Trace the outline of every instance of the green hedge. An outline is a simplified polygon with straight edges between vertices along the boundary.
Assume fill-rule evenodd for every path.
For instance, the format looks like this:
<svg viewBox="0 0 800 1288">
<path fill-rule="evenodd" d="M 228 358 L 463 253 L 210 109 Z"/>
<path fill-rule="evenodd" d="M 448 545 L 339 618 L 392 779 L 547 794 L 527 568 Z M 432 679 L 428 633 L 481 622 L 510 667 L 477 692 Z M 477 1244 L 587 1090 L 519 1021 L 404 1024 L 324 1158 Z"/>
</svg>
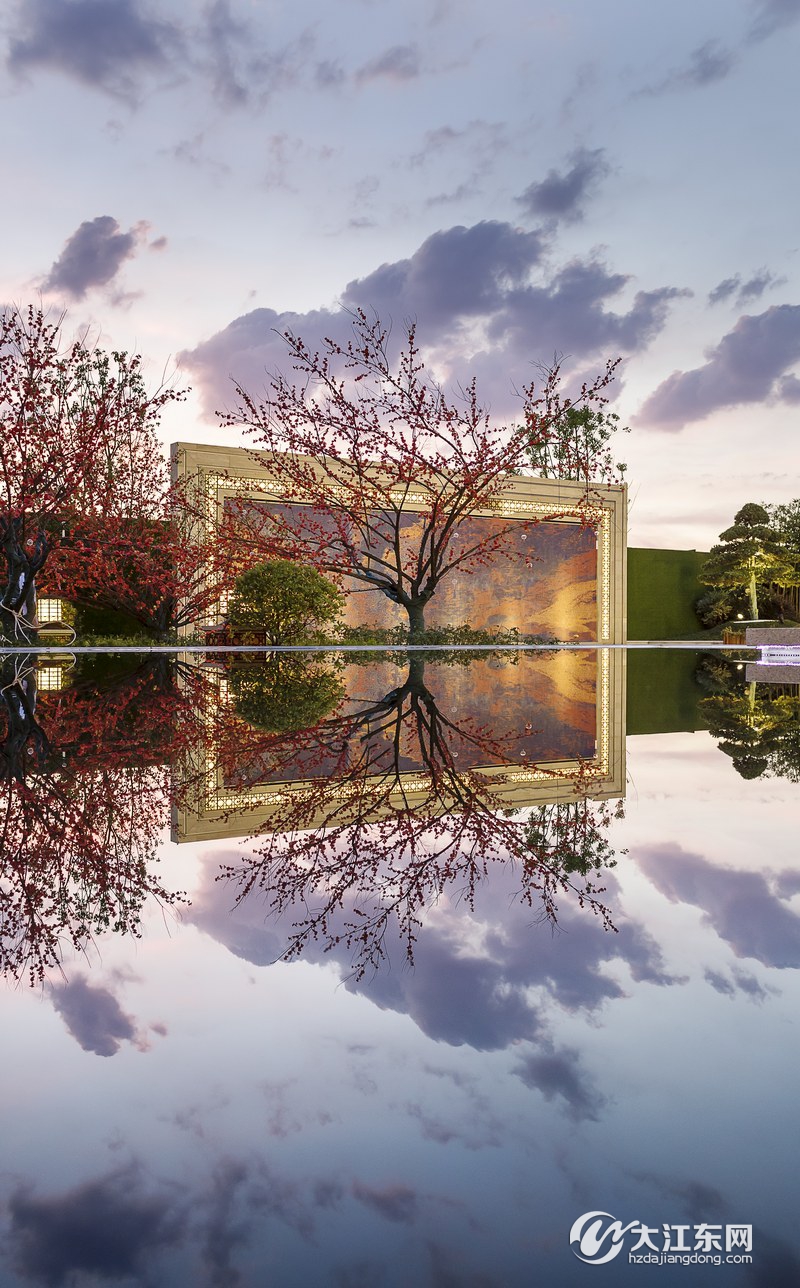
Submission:
<svg viewBox="0 0 800 1288">
<path fill-rule="evenodd" d="M 630 640 L 677 638 L 697 632 L 700 626 L 692 604 L 706 589 L 698 580 L 699 569 L 708 556 L 706 552 L 691 550 L 676 550 L 628 548 L 627 632 Z"/>
</svg>

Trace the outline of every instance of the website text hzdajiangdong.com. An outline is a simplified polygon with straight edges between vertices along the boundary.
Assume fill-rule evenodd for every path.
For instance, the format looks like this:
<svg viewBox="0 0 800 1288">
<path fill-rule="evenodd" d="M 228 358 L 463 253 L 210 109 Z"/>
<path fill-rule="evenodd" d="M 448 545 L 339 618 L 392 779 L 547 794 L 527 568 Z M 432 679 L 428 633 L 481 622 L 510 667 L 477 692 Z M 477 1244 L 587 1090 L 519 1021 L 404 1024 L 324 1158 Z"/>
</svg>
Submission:
<svg viewBox="0 0 800 1288">
<path fill-rule="evenodd" d="M 723 1258 L 720 1254 L 684 1253 L 663 1253 L 665 1252 L 639 1254 L 631 1252 L 627 1255 L 629 1264 L 649 1264 L 654 1265 L 677 1264 L 685 1265 L 704 1264 L 719 1266 L 723 1264 L 752 1264 L 753 1258 L 749 1255 L 727 1255 Z"/>
</svg>

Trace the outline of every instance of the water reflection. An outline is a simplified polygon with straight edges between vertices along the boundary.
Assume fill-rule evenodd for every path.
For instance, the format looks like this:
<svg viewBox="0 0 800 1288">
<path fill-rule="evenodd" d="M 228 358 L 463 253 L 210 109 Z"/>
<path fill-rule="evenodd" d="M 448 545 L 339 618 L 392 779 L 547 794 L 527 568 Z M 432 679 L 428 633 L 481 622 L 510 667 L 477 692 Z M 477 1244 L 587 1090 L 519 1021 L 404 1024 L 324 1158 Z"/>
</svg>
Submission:
<svg viewBox="0 0 800 1288">
<path fill-rule="evenodd" d="M 698 680 L 707 693 L 699 702 L 700 711 L 721 752 L 731 759 L 733 767 L 742 778 L 776 777 L 800 782 L 800 674 L 790 679 L 771 678 L 776 673 L 790 668 L 774 668 L 758 664 L 745 664 L 731 656 L 707 655 L 698 662 Z"/>
<path fill-rule="evenodd" d="M 155 701 L 150 668 L 100 693 L 80 683 L 55 693 L 38 694 L 36 657 L 19 653 L 1 659 L 3 735 L 0 749 L 2 880 L 2 926 L 0 932 L 0 969 L 16 978 L 26 975 L 32 984 L 43 979 L 47 970 L 60 964 L 66 944 L 82 952 L 96 935 L 109 931 L 138 935 L 143 904 L 149 895 L 168 905 L 179 898 L 164 887 L 157 873 L 157 852 L 168 802 L 169 772 L 152 759 L 159 740 L 154 736 L 153 719 L 164 708 Z"/>
<path fill-rule="evenodd" d="M 399 681 L 376 697 L 363 696 L 340 702 L 333 714 L 308 729 L 276 733 L 242 755 L 241 738 L 227 742 L 224 720 L 215 740 L 223 779 L 230 789 L 280 782 L 254 851 L 221 873 L 234 886 L 237 902 L 260 888 L 270 913 L 279 918 L 296 909 L 297 916 L 283 957 L 297 957 L 312 940 L 328 949 L 341 944 L 351 953 L 356 978 L 382 964 L 388 930 L 402 942 L 405 959 L 412 964 L 423 911 L 449 892 L 473 908 L 477 890 L 495 863 L 516 866 L 520 897 L 542 917 L 557 922 L 559 898 L 569 894 L 598 914 L 609 929 L 614 928 L 610 911 L 601 901 L 602 871 L 614 857 L 602 834 L 616 812 L 604 801 L 590 805 L 586 798 L 597 792 L 604 772 L 596 761 L 575 752 L 589 750 L 583 720 L 576 710 L 574 724 L 562 723 L 558 740 L 545 718 L 537 730 L 527 713 L 502 707 L 519 682 L 504 685 L 497 670 L 491 674 L 495 704 L 481 722 L 466 711 L 455 718 L 434 691 L 440 670 L 424 653 L 414 653 Z M 530 812 L 503 799 L 504 790 L 523 779 L 545 784 L 560 800 Z M 386 685 L 385 668 L 376 667 L 369 676 L 373 690 Z M 471 695 L 480 684 L 479 665 L 473 662 L 468 679 Z M 267 678 L 264 688 L 273 693 L 275 683 Z M 262 663 L 269 677 L 273 661 Z"/>
<path fill-rule="evenodd" d="M 77 664 L 64 687 L 39 692 L 34 655 L 7 655 L 2 664 L 3 902 L 2 969 L 35 982 L 60 964 L 66 946 L 83 951 L 105 930 L 138 935 L 142 906 L 149 896 L 168 906 L 182 899 L 157 874 L 159 836 L 170 821 L 178 840 L 217 835 L 255 838 L 221 873 L 236 903 L 256 889 L 264 894 L 264 914 L 295 922 L 280 956 L 295 957 L 310 943 L 346 946 L 358 977 L 384 960 L 388 930 L 411 962 L 424 911 L 447 893 L 470 908 L 496 863 L 515 868 L 519 897 L 540 917 L 556 923 L 565 896 L 590 909 L 611 929 L 612 912 L 603 902 L 603 873 L 614 861 L 604 833 L 617 811 L 625 764 L 611 735 L 622 719 L 610 714 L 611 692 L 623 693 L 606 654 L 553 654 L 545 658 L 490 657 L 455 667 L 452 658 L 413 653 L 400 665 L 383 657 L 358 666 L 338 656 L 276 656 L 215 669 L 159 656 L 125 670 L 116 662 Z"/>
<path fill-rule="evenodd" d="M 60 941 L 68 981 L 48 967 L 44 989 L 7 988 L 3 1020 L 5 1077 L 2 1284 L 88 1283 L 382 1285 L 489 1284 L 523 1288 L 534 1280 L 580 1288 L 588 1274 L 602 1283 L 639 1284 L 642 1275 L 622 1251 L 611 1266 L 587 1268 L 569 1250 L 569 1230 L 581 1212 L 600 1210 L 657 1232 L 736 1222 L 752 1223 L 753 1262 L 713 1272 L 735 1287 L 797 1283 L 794 1117 L 800 927 L 796 787 L 778 778 L 743 781 L 708 732 L 646 735 L 644 701 L 638 708 L 625 819 L 596 827 L 596 814 L 617 809 L 620 776 L 615 669 L 590 664 L 588 654 L 572 665 L 558 658 L 454 667 L 427 658 L 418 673 L 383 658 L 364 665 L 319 658 L 308 673 L 282 659 L 283 675 L 237 662 L 219 672 L 187 665 L 74 666 L 61 690 L 49 668 L 5 670 L 4 764 L 18 770 L 1 790 L 80 793 L 80 774 L 158 781 L 160 827 L 174 804 L 175 836 L 220 839 L 162 846 L 163 881 L 188 885 L 192 901 L 178 923 L 142 908 L 142 941 L 105 933 L 88 961 L 72 961 L 71 940 Z M 477 779 L 488 815 L 519 826 L 538 864 L 604 886 L 619 934 L 559 892 L 558 935 L 521 898 L 521 867 L 493 843 L 477 882 L 474 914 L 455 898 L 465 879 L 457 878 L 421 912 L 413 969 L 353 971 L 353 949 L 310 938 L 300 964 L 276 961 L 322 896 L 316 886 L 272 916 L 260 884 L 233 909 L 242 873 L 279 835 L 285 811 L 316 799 L 327 773 L 306 774 L 308 763 L 339 764 L 362 794 L 324 801 L 342 824 L 388 828 L 404 793 L 412 814 L 440 781 L 448 845 L 460 823 L 451 778 Z M 658 1267 L 676 1288 L 709 1280 L 706 1265 Z M 331 914 L 332 927 L 371 907 L 367 886 Z M 401 965 L 405 950 L 394 918 L 383 945 Z M 599 798 L 573 792 L 580 762 L 583 768 Z M 650 723 L 675 726 L 664 696 Z M 152 842 L 142 830 L 139 851 L 153 875 Z M 42 830 L 32 833 L 25 861 L 35 866 Z M 400 896 L 402 872 L 376 898 Z M 109 820 L 86 794 L 101 834 Z M 234 885 L 218 880 L 222 863 L 237 871 Z"/>
</svg>

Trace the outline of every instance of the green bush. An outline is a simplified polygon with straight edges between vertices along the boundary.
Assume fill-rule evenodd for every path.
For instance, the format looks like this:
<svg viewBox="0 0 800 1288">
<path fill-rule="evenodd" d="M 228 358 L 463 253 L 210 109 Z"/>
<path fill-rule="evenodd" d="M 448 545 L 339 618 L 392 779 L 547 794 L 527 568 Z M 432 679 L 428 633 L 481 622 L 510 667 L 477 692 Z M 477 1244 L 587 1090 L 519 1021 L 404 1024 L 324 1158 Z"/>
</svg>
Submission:
<svg viewBox="0 0 800 1288">
<path fill-rule="evenodd" d="M 344 604 L 344 598 L 332 583 L 311 567 L 286 560 L 273 560 L 253 566 L 238 577 L 228 606 L 228 619 L 232 627 L 242 630 L 265 631 L 270 643 L 278 645 L 307 642 L 318 634 L 321 627 L 338 624 Z"/>
</svg>

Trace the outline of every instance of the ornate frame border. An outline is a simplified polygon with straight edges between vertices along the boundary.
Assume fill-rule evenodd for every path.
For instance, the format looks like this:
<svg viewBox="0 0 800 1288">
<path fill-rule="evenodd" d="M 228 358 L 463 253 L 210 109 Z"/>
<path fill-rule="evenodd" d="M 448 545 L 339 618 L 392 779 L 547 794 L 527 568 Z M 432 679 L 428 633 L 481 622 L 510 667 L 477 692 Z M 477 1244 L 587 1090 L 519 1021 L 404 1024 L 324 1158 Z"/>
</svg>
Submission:
<svg viewBox="0 0 800 1288">
<path fill-rule="evenodd" d="M 226 499 L 244 491 L 269 500 L 303 500 L 290 494 L 286 486 L 271 476 L 271 454 L 242 447 L 229 447 L 183 442 L 171 446 L 173 479 L 185 481 L 193 490 L 205 532 L 214 527 Z M 627 534 L 627 489 L 625 485 L 593 485 L 590 489 L 591 502 L 590 513 L 596 517 L 598 540 L 597 580 L 597 643 L 625 643 L 627 636 L 626 596 Z M 579 505 L 585 500 L 586 489 L 582 483 L 571 480 L 513 476 L 496 510 L 476 510 L 475 514 L 525 518 L 554 514 L 556 522 L 578 522 Z M 410 511 L 425 498 L 411 493 L 406 502 Z"/>
</svg>

